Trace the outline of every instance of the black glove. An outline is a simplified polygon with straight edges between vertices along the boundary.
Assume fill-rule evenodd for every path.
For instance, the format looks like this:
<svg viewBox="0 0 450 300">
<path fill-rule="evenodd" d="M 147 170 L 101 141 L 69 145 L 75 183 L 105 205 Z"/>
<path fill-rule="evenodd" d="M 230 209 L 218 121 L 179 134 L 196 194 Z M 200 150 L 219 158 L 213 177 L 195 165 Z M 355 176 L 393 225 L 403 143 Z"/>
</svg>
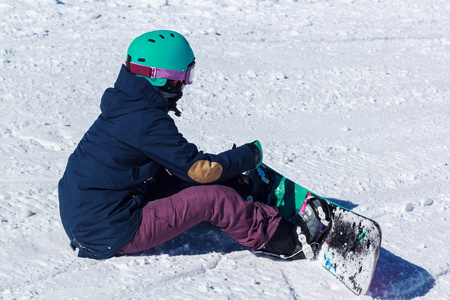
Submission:
<svg viewBox="0 0 450 300">
<path fill-rule="evenodd" d="M 252 168 L 256 168 L 258 167 L 262 164 L 263 156 L 262 148 L 260 143 L 257 139 L 256 141 L 243 145 L 246 146 L 253 152 L 254 156 L 254 167 Z"/>
</svg>

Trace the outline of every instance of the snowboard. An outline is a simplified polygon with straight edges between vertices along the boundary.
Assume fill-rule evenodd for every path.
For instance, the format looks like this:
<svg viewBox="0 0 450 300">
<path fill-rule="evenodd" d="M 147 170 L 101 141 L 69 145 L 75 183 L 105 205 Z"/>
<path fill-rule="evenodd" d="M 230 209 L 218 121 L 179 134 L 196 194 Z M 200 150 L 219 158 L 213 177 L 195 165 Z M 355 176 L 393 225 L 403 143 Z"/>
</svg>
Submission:
<svg viewBox="0 0 450 300">
<path fill-rule="evenodd" d="M 278 208 L 280 212 L 288 220 L 297 214 L 307 198 L 318 197 L 329 203 L 331 214 L 330 228 L 325 237 L 321 239 L 321 244 L 314 252 L 315 260 L 325 269 L 341 282 L 356 295 L 366 294 L 370 286 L 375 270 L 381 247 L 381 240 L 382 236 L 380 226 L 376 222 L 317 195 L 282 175 L 263 163 L 259 168 L 245 172 L 247 176 L 253 181 L 255 188 L 248 200 L 262 202 Z"/>
</svg>

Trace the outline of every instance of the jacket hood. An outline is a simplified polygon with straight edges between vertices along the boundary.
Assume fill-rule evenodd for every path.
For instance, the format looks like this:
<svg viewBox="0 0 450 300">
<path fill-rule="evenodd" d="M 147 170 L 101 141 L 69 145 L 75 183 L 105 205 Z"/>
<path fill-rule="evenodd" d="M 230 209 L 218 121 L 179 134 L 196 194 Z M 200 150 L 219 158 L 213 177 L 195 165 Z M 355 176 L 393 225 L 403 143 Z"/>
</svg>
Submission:
<svg viewBox="0 0 450 300">
<path fill-rule="evenodd" d="M 145 109 L 156 108 L 168 112 L 168 108 L 169 104 L 149 81 L 143 77 L 136 76 L 128 71 L 124 65 L 122 65 L 119 75 L 115 83 L 114 88 L 108 88 L 102 97 L 100 107 L 103 115 L 107 118 L 113 118 L 130 113 Z"/>
</svg>

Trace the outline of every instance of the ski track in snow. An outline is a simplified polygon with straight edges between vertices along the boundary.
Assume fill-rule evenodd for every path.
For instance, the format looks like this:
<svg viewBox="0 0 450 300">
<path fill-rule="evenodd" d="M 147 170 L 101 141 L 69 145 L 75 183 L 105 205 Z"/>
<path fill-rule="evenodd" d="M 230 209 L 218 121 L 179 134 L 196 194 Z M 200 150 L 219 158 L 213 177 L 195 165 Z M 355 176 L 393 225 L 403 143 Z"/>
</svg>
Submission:
<svg viewBox="0 0 450 300">
<path fill-rule="evenodd" d="M 0 299 L 351 299 L 354 295 L 313 262 L 288 262 L 254 255 L 211 226 L 202 224 L 163 245 L 139 255 L 99 261 L 80 259 L 71 251 L 59 219 L 57 187 L 68 157 L 98 114 L 100 98 L 105 89 L 113 85 L 130 42 L 139 34 L 156 29 L 173 29 L 185 35 L 193 47 L 198 65 L 195 83 L 187 88 L 180 105 L 183 116 L 175 121 L 186 138 L 203 150 L 214 153 L 258 139 L 262 142 L 266 164 L 320 195 L 378 221 L 383 231 L 383 247 L 369 294 L 358 299 L 445 299 L 450 297 L 450 263 L 448 257 L 450 187 L 449 183 L 450 99 L 450 6 L 446 0 L 388 1 L 315 0 L 311 1 L 279 0 L 243 1 L 169 0 L 127 2 L 123 1 L 19 1 L 5 0 L 0 3 L 0 103 L 2 110 L 0 127 Z"/>
</svg>

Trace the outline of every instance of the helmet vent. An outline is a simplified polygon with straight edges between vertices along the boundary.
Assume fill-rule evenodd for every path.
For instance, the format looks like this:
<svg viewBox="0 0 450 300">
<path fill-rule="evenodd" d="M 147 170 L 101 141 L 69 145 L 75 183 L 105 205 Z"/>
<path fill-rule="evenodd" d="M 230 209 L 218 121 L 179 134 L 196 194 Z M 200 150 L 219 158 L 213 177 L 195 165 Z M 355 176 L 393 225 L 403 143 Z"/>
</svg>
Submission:
<svg viewBox="0 0 450 300">
<path fill-rule="evenodd" d="M 166 38 L 162 35 L 158 35 L 163 39 L 164 39 Z"/>
<path fill-rule="evenodd" d="M 155 43 L 155 40 L 151 39 L 150 39 L 147 41 L 154 43 Z"/>
<path fill-rule="evenodd" d="M 138 58 L 138 61 L 141 62 L 145 62 L 145 59 L 143 58 Z"/>
<path fill-rule="evenodd" d="M 170 33 L 171 37 L 175 37 L 175 36 L 172 32 L 171 35 Z"/>
</svg>

